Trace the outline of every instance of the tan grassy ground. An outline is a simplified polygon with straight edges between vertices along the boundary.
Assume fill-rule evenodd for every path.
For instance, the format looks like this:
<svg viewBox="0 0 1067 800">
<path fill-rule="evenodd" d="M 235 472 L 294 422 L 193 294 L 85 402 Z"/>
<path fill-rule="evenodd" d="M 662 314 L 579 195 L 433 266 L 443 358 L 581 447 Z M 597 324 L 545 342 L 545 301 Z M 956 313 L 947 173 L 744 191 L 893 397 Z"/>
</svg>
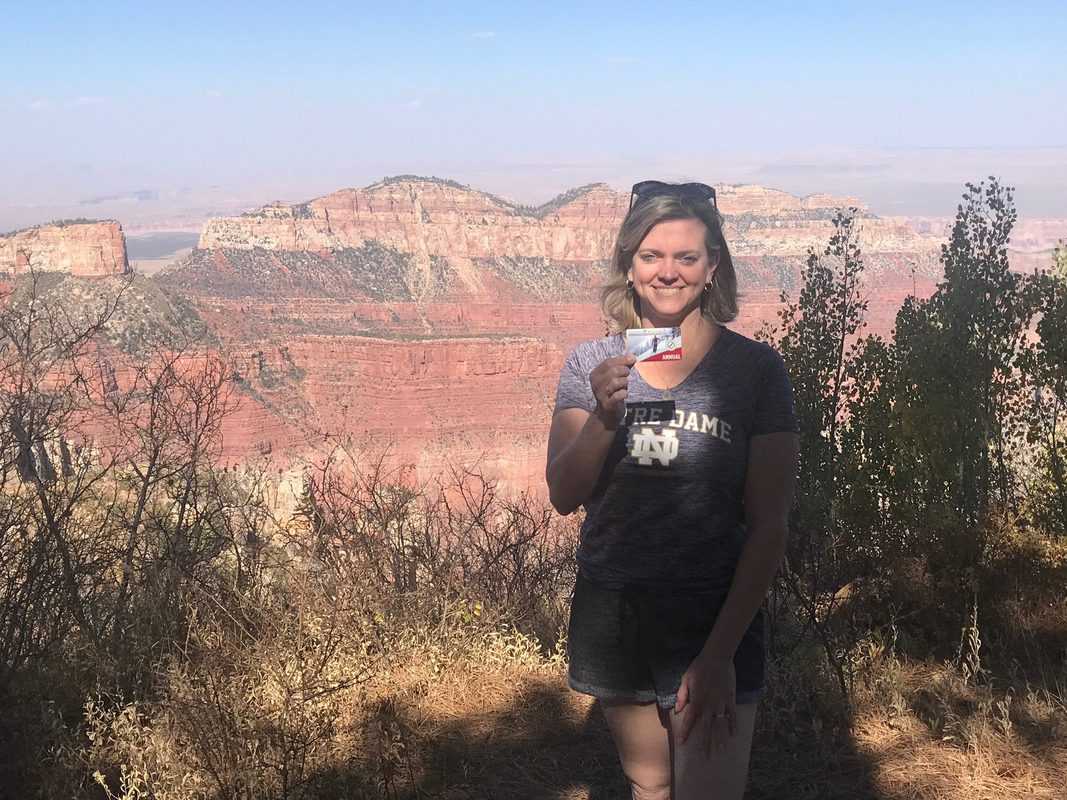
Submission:
<svg viewBox="0 0 1067 800">
<path fill-rule="evenodd" d="M 379 686 L 377 722 L 364 745 L 380 756 L 383 796 L 458 798 L 545 798 L 603 800 L 628 796 L 603 719 L 594 701 L 568 690 L 560 668 L 472 667 L 429 678 L 426 674 L 392 675 L 388 687 Z M 1067 736 L 1066 714 L 1040 724 L 1026 724 L 1026 703 L 1016 702 L 1016 721 L 1005 733 L 978 716 L 945 724 L 923 711 L 922 686 L 929 686 L 935 672 L 927 667 L 906 669 L 902 707 L 861 712 L 852 734 L 820 742 L 817 731 L 804 733 L 793 743 L 767 741 L 764 724 L 758 732 L 749 798 L 849 798 L 965 800 L 1067 797 Z"/>
</svg>

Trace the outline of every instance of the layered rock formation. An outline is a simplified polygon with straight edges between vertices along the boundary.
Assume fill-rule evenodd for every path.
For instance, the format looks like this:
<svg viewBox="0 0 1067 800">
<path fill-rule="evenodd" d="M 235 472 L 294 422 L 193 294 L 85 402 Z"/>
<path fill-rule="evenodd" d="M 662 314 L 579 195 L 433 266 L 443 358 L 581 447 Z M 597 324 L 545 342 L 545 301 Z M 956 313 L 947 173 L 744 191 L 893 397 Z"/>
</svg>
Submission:
<svg viewBox="0 0 1067 800">
<path fill-rule="evenodd" d="M 448 181 L 403 178 L 387 180 L 363 189 L 345 189 L 297 206 L 274 204 L 236 218 L 210 221 L 205 228 L 198 246 L 203 249 L 336 250 L 362 247 L 368 240 L 416 256 L 467 259 L 503 257 L 533 257 L 567 261 L 599 259 L 609 252 L 618 223 L 626 209 L 626 198 L 600 183 L 578 189 L 570 202 L 527 209 Z"/>
<path fill-rule="evenodd" d="M 126 251 L 125 238 L 121 225 L 115 221 L 71 221 L 39 226 L 0 236 L 0 272 L 17 275 L 33 270 L 42 272 L 57 271 L 80 277 L 104 277 L 127 274 L 130 270 Z"/>
<path fill-rule="evenodd" d="M 359 189 L 347 189 L 298 205 L 274 204 L 238 217 L 214 220 L 205 227 L 196 250 L 159 278 L 167 288 L 193 298 L 200 316 L 235 357 L 242 391 L 270 417 L 288 421 L 285 432 L 268 423 L 257 440 L 234 434 L 229 442 L 245 442 L 252 457 L 268 452 L 282 460 L 326 446 L 342 437 L 369 459 L 387 452 L 393 464 L 409 468 L 413 480 L 426 481 L 445 470 L 475 465 L 511 490 L 542 489 L 545 442 L 560 363 L 574 343 L 606 332 L 595 297 L 630 197 L 601 183 L 580 187 L 538 207 L 524 207 L 449 181 L 402 176 Z M 720 186 L 717 193 L 743 293 L 742 312 L 734 327 L 749 334 L 777 316 L 780 291 L 795 289 L 808 247 L 822 250 L 831 234 L 834 208 L 855 205 L 859 210 L 874 328 L 887 334 L 899 300 L 909 292 L 928 293 L 938 273 L 938 238 L 917 233 L 902 220 L 878 220 L 853 199 L 820 195 L 798 198 L 759 186 Z"/>
<path fill-rule="evenodd" d="M 369 460 L 387 452 L 392 463 L 407 465 L 420 481 L 477 463 L 513 488 L 532 486 L 542 482 L 544 435 L 550 416 L 555 381 L 564 353 L 560 347 L 529 336 L 491 337 L 463 336 L 426 339 L 379 338 L 336 335 L 304 335 L 278 345 L 244 350 L 238 361 L 242 381 L 273 410 L 287 417 L 311 447 L 343 438 Z M 279 443 L 270 447 L 280 455 L 286 455 Z"/>
<path fill-rule="evenodd" d="M 601 262 L 610 257 L 615 235 L 628 206 L 628 196 L 600 183 L 577 188 L 540 207 L 522 207 L 452 182 L 408 176 L 386 180 L 362 189 L 347 189 L 298 205 L 274 204 L 236 218 L 213 220 L 205 227 L 198 246 L 203 250 L 294 252 L 344 252 L 373 242 L 409 255 L 425 274 L 432 258 L 447 260 L 462 283 L 475 294 L 482 285 L 480 272 L 470 267 L 480 261 L 535 260 L 564 263 Z M 902 221 L 885 221 L 870 215 L 858 200 L 821 195 L 799 198 L 762 186 L 717 186 L 719 208 L 726 217 L 725 233 L 734 255 L 757 258 L 801 258 L 810 246 L 820 250 L 829 238 L 834 208 L 856 206 L 863 218 L 860 243 L 871 255 L 905 254 L 914 257 L 923 272 L 930 272 L 936 262 L 937 241 L 920 235 Z M 434 280 L 422 280 L 423 288 L 436 286 Z M 871 265 L 879 273 L 877 257 Z"/>
</svg>

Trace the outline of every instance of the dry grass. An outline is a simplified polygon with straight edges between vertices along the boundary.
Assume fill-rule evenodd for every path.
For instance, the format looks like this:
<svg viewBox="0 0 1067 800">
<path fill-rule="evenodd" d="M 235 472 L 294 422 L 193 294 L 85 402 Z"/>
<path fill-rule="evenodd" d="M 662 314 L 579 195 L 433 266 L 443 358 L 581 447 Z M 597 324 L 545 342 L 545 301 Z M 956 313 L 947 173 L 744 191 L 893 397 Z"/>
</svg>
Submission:
<svg viewBox="0 0 1067 800">
<path fill-rule="evenodd" d="M 448 672 L 432 684 L 422 679 L 394 688 L 375 704 L 379 712 L 370 730 L 388 729 L 392 734 L 395 782 L 393 788 L 396 797 L 487 798 L 602 798 L 619 796 L 626 790 L 611 740 L 592 699 L 570 692 L 560 669 L 490 668 L 469 664 Z"/>
<path fill-rule="evenodd" d="M 981 682 L 967 681 L 952 666 L 901 662 L 894 658 L 877 665 L 870 687 L 874 688 L 857 707 L 853 732 L 856 749 L 870 761 L 875 797 L 949 799 L 1064 798 L 1067 785 L 1067 706 L 1062 695 L 1046 689 L 1007 685 L 999 689 L 987 673 Z"/>
<path fill-rule="evenodd" d="M 491 667 L 466 661 L 434 675 L 424 664 L 414 664 L 375 683 L 364 699 L 373 712 L 364 722 L 363 750 L 380 761 L 383 797 L 486 798 L 548 798 L 594 800 L 625 797 L 626 789 L 611 740 L 596 702 L 568 690 L 561 665 L 550 662 Z M 967 692 L 946 669 L 918 665 L 895 669 L 901 681 L 903 708 L 869 706 L 858 713 L 852 732 L 801 745 L 759 736 L 748 798 L 766 799 L 783 797 L 960 800 L 1063 797 L 1067 779 L 1067 713 L 1038 700 L 1016 703 L 1006 735 L 993 714 L 983 717 L 977 702 L 970 723 L 972 741 L 940 732 L 923 711 L 933 685 L 946 701 L 957 700 L 950 687 Z M 1028 717 L 1052 712 L 1063 728 L 1041 729 L 1025 722 Z M 775 714 L 772 707 L 762 708 L 761 728 L 766 731 L 765 717 Z"/>
<path fill-rule="evenodd" d="M 1036 752 L 1016 738 L 989 738 L 979 747 L 963 749 L 950 742 L 940 741 L 917 719 L 890 719 L 870 717 L 859 722 L 856 728 L 856 741 L 859 749 L 870 756 L 880 797 L 937 799 L 1002 800 L 1009 798 L 1063 798 L 1067 779 L 1067 744 L 1050 744 L 1043 752 Z"/>
</svg>

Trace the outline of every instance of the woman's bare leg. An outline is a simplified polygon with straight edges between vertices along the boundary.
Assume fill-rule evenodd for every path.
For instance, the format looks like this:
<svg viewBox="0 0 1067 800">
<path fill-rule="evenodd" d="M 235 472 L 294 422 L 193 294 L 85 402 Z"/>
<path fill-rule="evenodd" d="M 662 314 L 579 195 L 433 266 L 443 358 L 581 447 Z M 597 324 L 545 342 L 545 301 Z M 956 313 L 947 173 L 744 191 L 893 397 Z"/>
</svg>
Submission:
<svg viewBox="0 0 1067 800">
<path fill-rule="evenodd" d="M 673 755 L 675 788 L 674 800 L 742 800 L 747 780 L 757 703 L 736 705 L 736 734 L 728 739 L 724 750 L 711 752 L 710 759 L 701 750 L 701 738 L 694 729 L 684 745 L 679 745 L 675 738 Z"/>
<path fill-rule="evenodd" d="M 617 748 L 624 773 L 629 781 L 634 800 L 671 800 L 671 761 L 670 744 L 664 718 L 655 703 L 639 703 L 600 701 Z"/>
</svg>

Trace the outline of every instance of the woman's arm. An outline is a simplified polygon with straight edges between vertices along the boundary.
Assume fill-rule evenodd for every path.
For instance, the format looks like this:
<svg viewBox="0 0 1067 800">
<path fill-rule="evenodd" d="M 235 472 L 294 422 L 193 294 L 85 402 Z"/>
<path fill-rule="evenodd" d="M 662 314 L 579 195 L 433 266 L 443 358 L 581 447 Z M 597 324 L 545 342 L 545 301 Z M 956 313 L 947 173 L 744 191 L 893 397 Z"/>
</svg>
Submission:
<svg viewBox="0 0 1067 800">
<path fill-rule="evenodd" d="M 593 491 L 618 427 L 624 415 L 629 373 L 636 360 L 632 354 L 627 353 L 603 361 L 589 373 L 589 383 L 595 405 L 592 413 L 582 408 L 564 408 L 554 413 L 549 437 L 546 476 L 551 504 L 563 515 L 570 514 L 586 501 Z"/>
<path fill-rule="evenodd" d="M 615 429 L 607 427 L 600 417 L 580 409 L 568 408 L 556 413 L 553 418 L 549 439 L 546 476 L 551 504 L 561 514 L 566 515 L 575 511 L 592 493 L 615 435 Z"/>
</svg>

